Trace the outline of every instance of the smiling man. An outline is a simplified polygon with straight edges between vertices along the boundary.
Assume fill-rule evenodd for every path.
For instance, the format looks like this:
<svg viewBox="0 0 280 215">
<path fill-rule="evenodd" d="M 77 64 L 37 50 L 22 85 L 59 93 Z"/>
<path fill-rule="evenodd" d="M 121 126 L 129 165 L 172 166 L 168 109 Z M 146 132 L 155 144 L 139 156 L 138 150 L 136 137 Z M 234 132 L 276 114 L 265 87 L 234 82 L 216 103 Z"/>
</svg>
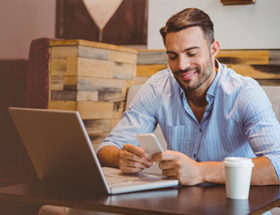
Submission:
<svg viewBox="0 0 280 215">
<path fill-rule="evenodd" d="M 251 157 L 255 165 L 250 183 L 259 185 L 270 184 L 279 184 L 280 168 L 280 126 L 273 111 L 272 106 L 264 92 L 257 82 L 248 77 L 242 77 L 216 60 L 220 45 L 214 38 L 213 23 L 207 14 L 197 8 L 188 8 L 172 16 L 160 31 L 165 45 L 169 64 L 169 68 L 154 75 L 144 84 L 123 116 L 121 120 L 100 146 L 98 150 L 98 156 L 103 166 L 119 167 L 124 173 L 135 173 L 151 166 L 153 161 L 158 161 L 164 175 L 170 177 L 177 178 L 182 185 L 193 185 L 205 182 L 225 183 L 225 179 L 222 161 L 228 156 Z M 144 152 L 139 146 L 136 139 L 136 134 L 153 132 L 157 124 L 160 125 L 167 143 L 167 151 L 154 155 L 150 161 Z"/>
</svg>

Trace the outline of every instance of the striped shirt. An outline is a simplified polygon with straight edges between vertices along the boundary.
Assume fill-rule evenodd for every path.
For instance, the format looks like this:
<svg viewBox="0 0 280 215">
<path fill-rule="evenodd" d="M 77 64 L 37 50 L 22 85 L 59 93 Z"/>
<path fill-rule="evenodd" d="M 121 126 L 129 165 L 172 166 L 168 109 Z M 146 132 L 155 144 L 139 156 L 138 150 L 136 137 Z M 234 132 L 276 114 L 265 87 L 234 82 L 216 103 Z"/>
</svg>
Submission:
<svg viewBox="0 0 280 215">
<path fill-rule="evenodd" d="M 272 106 L 266 94 L 256 81 L 249 77 L 244 77 L 236 73 L 231 69 L 227 68 L 224 64 L 218 63 L 218 70 L 215 78 L 208 90 L 206 95 L 207 105 L 202 120 L 198 122 L 187 101 L 185 93 L 181 88 L 175 79 L 170 69 L 166 69 L 159 72 L 152 76 L 140 89 L 120 121 L 99 147 L 99 149 L 107 145 L 115 145 L 121 148 L 123 144 L 130 143 L 137 145 L 136 134 L 153 132 L 158 123 L 162 130 L 169 150 L 178 151 L 184 153 L 196 161 L 223 161 L 225 157 L 230 156 L 249 157 L 264 156 L 270 159 L 280 179 L 280 126 L 272 109 Z"/>
</svg>

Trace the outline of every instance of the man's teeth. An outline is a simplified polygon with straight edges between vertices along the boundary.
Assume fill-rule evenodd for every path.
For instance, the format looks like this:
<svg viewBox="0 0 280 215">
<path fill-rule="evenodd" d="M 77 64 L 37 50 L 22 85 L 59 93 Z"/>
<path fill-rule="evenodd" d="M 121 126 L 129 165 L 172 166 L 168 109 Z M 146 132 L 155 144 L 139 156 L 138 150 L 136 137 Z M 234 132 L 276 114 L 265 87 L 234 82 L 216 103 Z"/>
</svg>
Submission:
<svg viewBox="0 0 280 215">
<path fill-rule="evenodd" d="M 195 72 L 192 72 L 192 73 L 184 75 L 184 77 L 188 77 L 192 76 Z"/>
</svg>

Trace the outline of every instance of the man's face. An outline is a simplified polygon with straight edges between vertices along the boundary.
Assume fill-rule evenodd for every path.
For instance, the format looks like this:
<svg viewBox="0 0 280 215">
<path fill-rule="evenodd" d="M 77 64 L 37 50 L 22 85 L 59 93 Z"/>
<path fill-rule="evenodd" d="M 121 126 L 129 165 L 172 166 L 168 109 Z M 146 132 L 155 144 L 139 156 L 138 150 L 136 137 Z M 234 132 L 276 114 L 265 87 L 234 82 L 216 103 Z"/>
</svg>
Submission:
<svg viewBox="0 0 280 215">
<path fill-rule="evenodd" d="M 188 92 L 196 90 L 202 90 L 202 92 L 206 91 L 214 79 L 215 77 L 214 57 L 216 54 L 210 53 L 215 51 L 212 46 L 215 42 L 209 46 L 200 27 L 194 27 L 187 28 L 178 32 L 171 32 L 166 35 L 166 49 L 168 56 L 169 67 L 172 71 L 175 78 L 181 87 L 185 92 L 189 91 Z"/>
</svg>

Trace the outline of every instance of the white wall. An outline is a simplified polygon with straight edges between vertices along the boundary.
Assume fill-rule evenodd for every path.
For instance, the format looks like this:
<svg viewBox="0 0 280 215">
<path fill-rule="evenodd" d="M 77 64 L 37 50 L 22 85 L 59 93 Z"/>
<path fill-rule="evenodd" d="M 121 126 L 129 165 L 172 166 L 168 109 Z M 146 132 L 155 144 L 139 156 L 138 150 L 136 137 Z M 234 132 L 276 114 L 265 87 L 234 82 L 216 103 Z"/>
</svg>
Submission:
<svg viewBox="0 0 280 215">
<path fill-rule="evenodd" d="M 31 40 L 41 37 L 55 37 L 55 13 L 56 0 L 1 0 L 0 13 L 0 59 L 28 59 L 28 52 Z"/>
<path fill-rule="evenodd" d="M 207 12 L 214 23 L 215 37 L 220 43 L 222 49 L 271 49 L 280 48 L 280 17 L 279 13 L 280 5 L 280 0 L 256 0 L 256 4 L 245 5 L 223 6 L 220 0 L 149 0 L 148 15 L 148 49 L 162 49 L 164 48 L 161 37 L 158 29 L 165 25 L 165 23 L 170 16 L 185 8 L 192 7 L 197 7 Z"/>
</svg>

